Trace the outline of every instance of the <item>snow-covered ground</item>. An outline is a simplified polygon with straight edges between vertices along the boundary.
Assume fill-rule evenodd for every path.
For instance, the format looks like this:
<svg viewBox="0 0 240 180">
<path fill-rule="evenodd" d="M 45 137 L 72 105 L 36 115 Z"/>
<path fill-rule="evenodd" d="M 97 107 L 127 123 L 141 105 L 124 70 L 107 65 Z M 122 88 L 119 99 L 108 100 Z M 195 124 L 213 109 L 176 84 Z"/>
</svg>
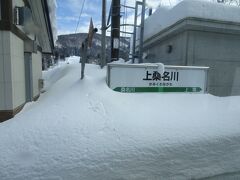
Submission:
<svg viewBox="0 0 240 180">
<path fill-rule="evenodd" d="M 216 97 L 211 95 L 195 94 L 165 94 L 157 93 L 123 94 L 110 90 L 105 83 L 106 70 L 101 70 L 97 65 L 86 65 L 86 78 L 80 81 L 80 66 L 78 57 L 70 57 L 69 64 L 63 63 L 43 74 L 46 80 L 46 90 L 37 102 L 28 104 L 15 118 L 0 124 L 0 180 L 116 180 L 175 179 L 179 180 L 184 179 L 211 177 L 210 179 L 240 178 L 240 97 Z"/>
</svg>

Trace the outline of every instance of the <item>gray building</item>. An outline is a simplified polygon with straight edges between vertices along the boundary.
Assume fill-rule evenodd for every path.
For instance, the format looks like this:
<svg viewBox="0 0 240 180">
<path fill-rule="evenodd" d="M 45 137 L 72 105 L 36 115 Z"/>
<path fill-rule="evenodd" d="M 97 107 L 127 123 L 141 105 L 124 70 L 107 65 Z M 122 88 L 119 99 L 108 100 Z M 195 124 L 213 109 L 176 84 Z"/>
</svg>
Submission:
<svg viewBox="0 0 240 180">
<path fill-rule="evenodd" d="M 219 96 L 240 95 L 240 69 L 239 71 L 240 62 L 240 8 L 236 7 L 208 1 L 197 0 L 191 1 L 187 0 L 182 2 L 171 8 L 160 7 L 149 17 L 145 20 L 144 37 L 144 62 L 161 62 L 167 65 L 200 66 L 210 66 L 208 82 L 208 89 L 209 93 Z"/>
<path fill-rule="evenodd" d="M 219 96 L 240 95 L 240 23 L 202 18 L 190 17 L 186 17 L 166 28 L 144 41 L 144 52 L 146 56 L 143 62 L 161 62 L 167 65 L 199 66 L 206 66 L 210 67 L 208 81 L 208 89 L 209 93 Z"/>
</svg>

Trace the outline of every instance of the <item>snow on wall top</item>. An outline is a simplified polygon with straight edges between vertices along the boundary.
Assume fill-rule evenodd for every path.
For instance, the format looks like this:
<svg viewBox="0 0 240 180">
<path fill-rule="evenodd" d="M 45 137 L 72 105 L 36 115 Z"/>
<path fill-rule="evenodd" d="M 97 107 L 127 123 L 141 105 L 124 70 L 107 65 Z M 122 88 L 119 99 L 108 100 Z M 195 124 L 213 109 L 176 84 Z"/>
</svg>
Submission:
<svg viewBox="0 0 240 180">
<path fill-rule="evenodd" d="M 154 12 L 152 16 L 148 17 L 145 21 L 144 39 L 146 40 L 147 39 L 159 32 L 163 29 L 177 22 L 178 21 L 187 17 L 196 17 L 201 18 L 218 20 L 236 22 L 240 22 L 240 8 L 235 6 L 232 6 L 220 3 L 216 3 L 207 1 L 199 0 L 184 0 L 172 8 L 160 7 Z"/>
</svg>

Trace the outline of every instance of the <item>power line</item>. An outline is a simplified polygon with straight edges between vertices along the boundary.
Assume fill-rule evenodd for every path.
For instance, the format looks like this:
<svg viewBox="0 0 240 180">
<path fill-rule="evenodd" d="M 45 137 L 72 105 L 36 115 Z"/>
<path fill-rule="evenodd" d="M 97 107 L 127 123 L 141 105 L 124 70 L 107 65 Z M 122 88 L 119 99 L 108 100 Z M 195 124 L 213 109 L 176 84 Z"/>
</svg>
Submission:
<svg viewBox="0 0 240 180">
<path fill-rule="evenodd" d="M 85 0 L 83 0 L 83 1 L 80 13 L 78 20 L 77 26 L 76 27 L 75 34 L 76 34 L 80 21 L 83 9 L 84 8 Z"/>
</svg>

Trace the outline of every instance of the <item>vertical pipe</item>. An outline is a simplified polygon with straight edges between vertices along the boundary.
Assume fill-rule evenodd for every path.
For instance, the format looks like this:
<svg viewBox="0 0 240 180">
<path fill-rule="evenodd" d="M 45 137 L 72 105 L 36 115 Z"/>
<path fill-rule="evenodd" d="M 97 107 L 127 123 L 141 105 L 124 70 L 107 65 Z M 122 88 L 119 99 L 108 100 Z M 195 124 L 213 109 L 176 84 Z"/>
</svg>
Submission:
<svg viewBox="0 0 240 180">
<path fill-rule="evenodd" d="M 134 25 L 134 31 L 133 38 L 132 53 L 133 63 L 135 63 L 136 52 L 136 48 L 135 50 L 136 46 L 136 35 L 137 31 L 136 33 L 137 29 L 137 21 L 138 7 L 138 3 L 136 0 L 135 6 L 135 10 Z"/>
<path fill-rule="evenodd" d="M 143 0 L 142 2 L 142 6 L 141 21 L 141 25 L 140 36 L 139 51 L 139 63 L 143 63 L 143 42 L 144 32 L 144 28 L 145 12 L 145 1 L 147 0 Z"/>
<path fill-rule="evenodd" d="M 111 27 L 111 61 L 115 61 L 119 59 L 119 54 L 120 36 L 120 0 L 112 0 L 112 10 Z"/>
</svg>

